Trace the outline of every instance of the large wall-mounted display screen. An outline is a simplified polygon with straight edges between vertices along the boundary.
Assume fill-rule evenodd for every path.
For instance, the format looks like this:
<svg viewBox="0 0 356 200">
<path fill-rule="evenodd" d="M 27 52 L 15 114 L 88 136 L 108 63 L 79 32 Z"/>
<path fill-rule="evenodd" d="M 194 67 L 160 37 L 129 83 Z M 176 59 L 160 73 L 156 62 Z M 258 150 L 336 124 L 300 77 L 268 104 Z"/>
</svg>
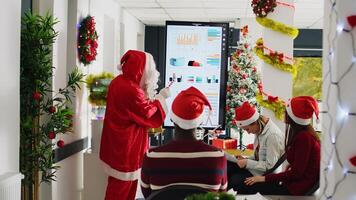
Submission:
<svg viewBox="0 0 356 200">
<path fill-rule="evenodd" d="M 219 126 L 224 129 L 225 121 L 225 106 L 226 92 L 227 64 L 227 43 L 229 28 L 227 23 L 211 23 L 189 22 L 182 22 L 168 21 L 166 24 L 166 48 L 165 69 L 164 80 L 165 86 L 169 86 L 173 80 L 173 84 L 170 87 L 172 96 L 166 100 L 170 109 L 173 100 L 179 92 L 191 86 L 196 87 L 206 95 L 212 106 L 213 111 L 209 118 L 205 117 L 202 127 L 207 128 L 215 128 Z M 173 126 L 168 113 L 164 126 L 169 127 Z"/>
</svg>

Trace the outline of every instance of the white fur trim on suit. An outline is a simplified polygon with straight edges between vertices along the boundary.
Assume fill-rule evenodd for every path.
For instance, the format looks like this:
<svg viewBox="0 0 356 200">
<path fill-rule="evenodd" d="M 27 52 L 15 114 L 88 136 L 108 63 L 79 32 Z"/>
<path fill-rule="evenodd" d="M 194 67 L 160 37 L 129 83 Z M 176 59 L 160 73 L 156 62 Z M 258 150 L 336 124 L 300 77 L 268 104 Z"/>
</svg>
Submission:
<svg viewBox="0 0 356 200">
<path fill-rule="evenodd" d="M 303 119 L 296 116 L 294 114 L 291 108 L 291 105 L 287 105 L 286 110 L 288 114 L 293 120 L 295 122 L 298 124 L 303 125 L 309 125 L 311 123 L 311 119 Z"/>
<path fill-rule="evenodd" d="M 105 173 L 109 176 L 110 176 L 123 181 L 131 181 L 138 180 L 139 177 L 141 172 L 141 168 L 138 169 L 134 171 L 128 172 L 122 172 L 112 168 L 110 166 L 103 162 L 101 162 Z"/>
<path fill-rule="evenodd" d="M 249 118 L 249 119 L 238 121 L 236 121 L 237 126 L 240 127 L 246 126 L 249 125 L 258 120 L 259 116 L 260 116 L 258 112 L 256 110 L 254 114 L 254 115 Z"/>
<path fill-rule="evenodd" d="M 168 112 L 168 109 L 165 98 L 160 94 L 158 94 L 155 96 L 155 100 L 156 98 L 160 103 L 167 117 Z"/>
<path fill-rule="evenodd" d="M 194 186 L 206 189 L 213 190 L 217 190 L 218 192 L 219 188 L 221 190 L 226 189 L 225 186 L 225 185 L 218 184 L 216 185 L 205 184 L 197 183 L 190 183 L 183 182 L 179 183 L 175 183 L 164 185 L 156 185 L 150 184 L 151 189 L 154 190 L 159 190 L 170 186 L 177 185 L 187 185 Z"/>
<path fill-rule="evenodd" d="M 191 129 L 193 129 L 199 127 L 203 122 L 203 112 L 199 117 L 192 120 L 186 120 L 179 117 L 172 112 L 170 112 L 170 116 L 173 122 L 179 126 L 181 128 L 186 130 Z"/>
<path fill-rule="evenodd" d="M 203 152 L 191 152 L 187 153 L 179 152 L 149 152 L 147 153 L 147 157 L 152 158 L 194 158 L 213 157 L 223 157 L 225 154 L 221 151 L 205 151 Z"/>
</svg>

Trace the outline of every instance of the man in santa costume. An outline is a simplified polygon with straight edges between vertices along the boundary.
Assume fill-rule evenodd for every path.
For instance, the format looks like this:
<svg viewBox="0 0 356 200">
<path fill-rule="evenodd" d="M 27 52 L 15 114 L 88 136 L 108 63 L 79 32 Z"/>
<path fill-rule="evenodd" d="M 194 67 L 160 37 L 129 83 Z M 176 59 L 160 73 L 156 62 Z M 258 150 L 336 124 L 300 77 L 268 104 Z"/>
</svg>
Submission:
<svg viewBox="0 0 356 200">
<path fill-rule="evenodd" d="M 156 68 L 152 55 L 139 51 L 129 50 L 121 59 L 122 74 L 113 79 L 108 89 L 106 113 L 105 116 L 100 149 L 100 158 L 103 162 L 104 170 L 109 175 L 105 198 L 107 200 L 134 200 L 137 187 L 137 181 L 140 173 L 143 156 L 148 148 L 148 128 L 156 128 L 161 126 L 165 118 L 166 109 L 165 99 L 169 97 L 169 90 L 166 88 L 162 89 L 156 96 L 156 92 L 159 73 Z"/>
</svg>

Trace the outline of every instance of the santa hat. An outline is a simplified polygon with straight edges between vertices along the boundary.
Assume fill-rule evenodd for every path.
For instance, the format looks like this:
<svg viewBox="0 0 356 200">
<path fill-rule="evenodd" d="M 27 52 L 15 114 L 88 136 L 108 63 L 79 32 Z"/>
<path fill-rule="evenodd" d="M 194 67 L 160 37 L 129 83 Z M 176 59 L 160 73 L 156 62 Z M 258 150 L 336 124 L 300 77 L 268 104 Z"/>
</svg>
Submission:
<svg viewBox="0 0 356 200">
<path fill-rule="evenodd" d="M 181 128 L 186 130 L 191 129 L 198 128 L 203 121 L 204 106 L 208 106 L 211 113 L 212 108 L 206 96 L 195 87 L 191 87 L 180 92 L 173 101 L 172 106 L 171 118 L 173 122 Z"/>
<path fill-rule="evenodd" d="M 308 125 L 312 122 L 311 121 L 314 112 L 318 120 L 319 111 L 317 102 L 313 97 L 309 96 L 298 96 L 300 97 L 295 97 L 290 100 L 288 106 L 287 104 L 286 110 L 288 114 L 292 119 L 292 120 L 298 124 L 303 125 Z"/>
<path fill-rule="evenodd" d="M 256 121 L 259 117 L 260 116 L 255 107 L 251 105 L 246 101 L 239 107 L 235 108 L 235 115 L 236 125 L 239 127 L 241 127 L 249 125 Z"/>
</svg>

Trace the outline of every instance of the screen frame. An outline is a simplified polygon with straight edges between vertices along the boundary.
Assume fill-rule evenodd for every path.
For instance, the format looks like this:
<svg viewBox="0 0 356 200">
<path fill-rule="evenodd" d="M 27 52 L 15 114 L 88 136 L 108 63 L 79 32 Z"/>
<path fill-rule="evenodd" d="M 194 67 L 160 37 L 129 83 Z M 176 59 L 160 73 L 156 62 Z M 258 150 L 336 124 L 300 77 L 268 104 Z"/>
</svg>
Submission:
<svg viewBox="0 0 356 200">
<path fill-rule="evenodd" d="M 225 39 L 222 43 L 225 48 L 221 54 L 223 59 L 221 60 L 220 79 L 220 90 L 219 103 L 220 101 L 219 110 L 219 127 L 209 127 L 201 126 L 205 129 L 209 130 L 216 129 L 221 130 L 225 130 L 225 119 L 226 111 L 225 113 L 226 101 L 226 90 L 228 75 L 228 51 L 229 45 L 228 47 L 229 34 L 230 30 L 229 27 L 229 23 L 221 22 L 206 22 L 184 21 L 166 21 L 165 25 L 165 29 L 164 56 L 163 75 L 161 75 L 163 81 L 163 86 L 166 87 L 166 67 L 167 59 L 166 61 L 167 49 L 167 26 L 171 25 L 194 26 L 208 26 L 221 27 L 225 28 L 225 32 L 223 28 L 222 34 L 225 34 Z M 174 128 L 174 126 L 166 125 L 163 122 L 163 128 Z M 165 117 L 170 117 L 169 115 Z M 172 108 L 168 108 L 169 110 Z"/>
</svg>

